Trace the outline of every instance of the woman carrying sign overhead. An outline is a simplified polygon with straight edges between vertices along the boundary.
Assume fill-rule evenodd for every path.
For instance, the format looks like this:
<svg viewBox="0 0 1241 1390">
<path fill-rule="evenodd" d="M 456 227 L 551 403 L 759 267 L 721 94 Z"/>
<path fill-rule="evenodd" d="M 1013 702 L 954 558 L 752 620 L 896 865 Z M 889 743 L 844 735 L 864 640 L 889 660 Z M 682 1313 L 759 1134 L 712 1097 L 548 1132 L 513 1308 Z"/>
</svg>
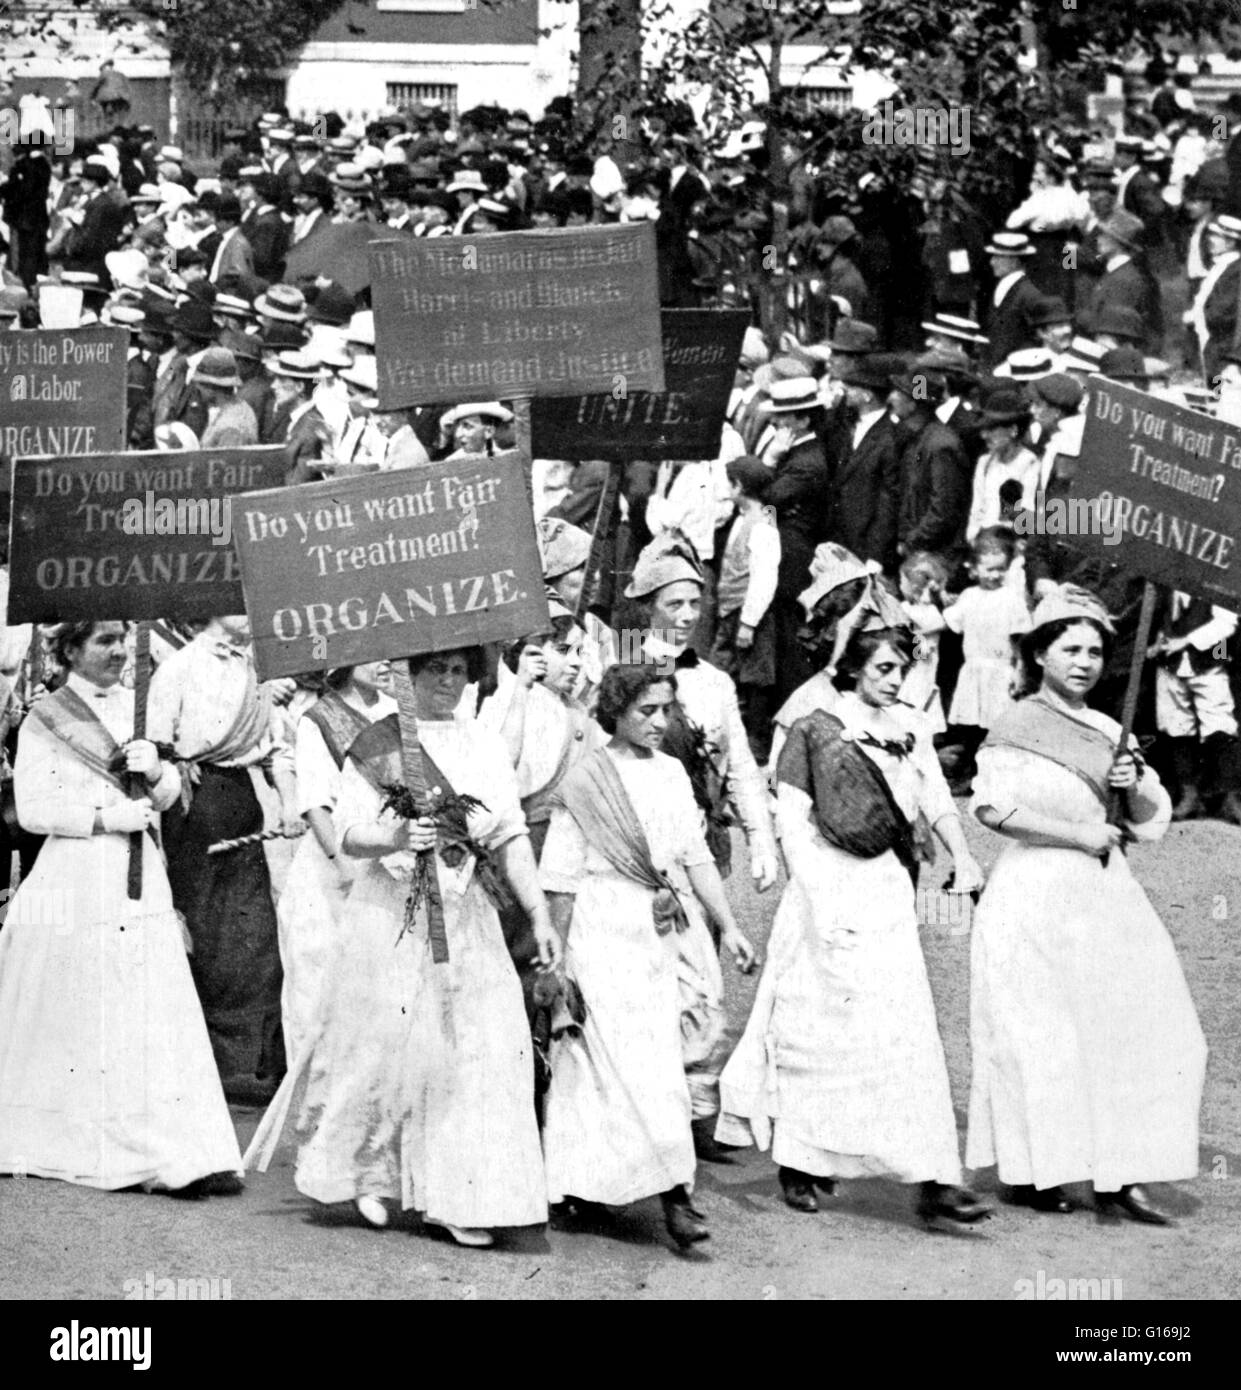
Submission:
<svg viewBox="0 0 1241 1390">
<path fill-rule="evenodd" d="M 310 1044 L 299 1056 L 246 1155 L 265 1168 L 289 1115 L 297 1147 L 295 1182 L 301 1192 L 321 1203 L 353 1202 L 366 1222 L 380 1228 L 389 1222 L 388 1203 L 421 1212 L 427 1225 L 445 1228 L 459 1244 L 489 1247 L 493 1228 L 541 1224 L 548 1216 L 544 1172 L 533 1100 L 533 1056 L 521 985 L 504 940 L 496 905 L 518 900 L 530 919 L 540 963 L 547 968 L 558 961 L 558 948 L 540 889 L 515 783 L 502 742 L 472 721 L 453 717 L 468 681 L 482 678 L 486 661 L 479 647 L 413 658 L 410 663 L 426 784 L 438 817 L 403 817 L 401 739 L 397 715 L 376 721 L 351 741 L 333 816 L 340 847 L 340 865 L 353 881 L 340 910 L 337 952 L 327 968 Z M 439 950 L 418 881 L 420 851 L 434 850 L 443 911 L 443 949 Z M 406 910 L 412 891 L 419 905 L 411 919 Z"/>
<path fill-rule="evenodd" d="M 1008 841 L 979 905 L 972 942 L 971 1029 L 973 1067 L 966 1162 L 977 1168 L 995 1163 L 1012 1201 L 1045 1213 L 1068 1213 L 1075 1206 L 1062 1184 L 1091 1181 L 1099 1218 L 1166 1225 L 1168 1220 L 1138 1184 L 1194 1177 L 1198 1162 L 1198 1119 L 1206 1057 L 1205 1044 L 1172 940 L 1128 866 L 1124 842 L 1158 840 L 1170 822 L 1170 797 L 1135 750 L 1116 755 L 1119 725 L 1085 704 L 1110 655 L 1114 627 L 1104 606 L 1088 591 L 1065 584 L 1039 602 L 1022 650 L 1028 694 L 992 728 L 979 754 L 973 806 L 979 821 Z M 1120 825 L 1108 824 L 1109 799 L 1114 790 L 1124 798 Z"/>
<path fill-rule="evenodd" d="M 126 660 L 125 627 L 121 622 L 64 623 L 49 631 L 53 656 L 70 671 L 64 686 L 34 704 L 23 727 L 15 767 L 16 810 L 25 829 L 47 836 L 34 867 L 17 892 L 0 935 L 0 1173 L 42 1176 L 113 1190 L 136 1186 L 188 1196 L 240 1192 L 240 1155 L 186 956 L 186 945 L 154 834 L 159 815 L 181 791 L 178 772 L 148 740 L 133 740 L 134 696 L 118 684 Z M 128 897 L 129 837 L 142 834 L 141 897 Z M 140 794 L 131 794 L 129 780 L 141 779 Z"/>
</svg>

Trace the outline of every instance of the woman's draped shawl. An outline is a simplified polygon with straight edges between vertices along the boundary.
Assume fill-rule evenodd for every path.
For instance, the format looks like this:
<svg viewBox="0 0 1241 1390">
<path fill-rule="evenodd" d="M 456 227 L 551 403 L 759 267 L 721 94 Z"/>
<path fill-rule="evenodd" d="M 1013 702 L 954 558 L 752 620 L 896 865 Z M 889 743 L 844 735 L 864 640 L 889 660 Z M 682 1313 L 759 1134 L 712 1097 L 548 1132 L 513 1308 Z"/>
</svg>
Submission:
<svg viewBox="0 0 1241 1390">
<path fill-rule="evenodd" d="M 850 737 L 841 737 L 845 727 L 840 719 L 820 709 L 794 722 L 777 765 L 777 780 L 802 791 L 810 797 L 815 825 L 828 844 L 860 858 L 875 858 L 891 849 L 916 881 L 919 862 L 929 858 L 929 828 L 921 811 L 913 822 L 907 818 L 896 801 L 880 768 Z"/>
<path fill-rule="evenodd" d="M 1105 733 L 1073 718 L 1070 714 L 1056 708 L 1036 694 L 1020 700 L 1000 717 L 985 739 L 982 748 L 1010 748 L 1049 759 L 1081 779 L 1105 807 L 1109 804 L 1109 773 L 1116 755 L 1114 743 Z"/>
<path fill-rule="evenodd" d="M 690 923 L 668 875 L 654 866 L 647 837 L 611 756 L 603 749 L 598 749 L 583 760 L 564 778 L 552 799 L 553 806 L 561 807 L 571 815 L 587 841 L 621 874 L 653 891 L 652 912 L 656 933 L 664 935 L 673 929 L 684 931 Z"/>
</svg>

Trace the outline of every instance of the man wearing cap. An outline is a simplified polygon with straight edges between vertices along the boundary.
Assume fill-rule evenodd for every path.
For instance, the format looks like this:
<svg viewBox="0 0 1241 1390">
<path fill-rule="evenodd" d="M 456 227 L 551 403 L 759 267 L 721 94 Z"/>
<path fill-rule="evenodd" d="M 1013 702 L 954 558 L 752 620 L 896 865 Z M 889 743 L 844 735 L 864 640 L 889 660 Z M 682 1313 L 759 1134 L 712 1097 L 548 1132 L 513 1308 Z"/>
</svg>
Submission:
<svg viewBox="0 0 1241 1390">
<path fill-rule="evenodd" d="M 1135 136 L 1120 136 L 1115 142 L 1115 165 L 1119 173 L 1116 187 L 1117 208 L 1138 219 L 1143 235 L 1143 245 L 1156 234 L 1164 218 L 1165 206 L 1158 184 L 1142 165 L 1143 140 Z"/>
<path fill-rule="evenodd" d="M 812 675 L 808 658 L 796 637 L 804 617 L 797 597 L 805 587 L 814 550 L 826 532 L 830 479 L 824 452 L 814 427 L 823 419 L 815 378 L 806 376 L 772 382 L 767 409 L 775 430 L 768 456 L 774 460 L 774 476 L 764 501 L 775 510 L 781 545 L 781 559 L 776 595 L 772 606 L 777 642 L 777 698 L 781 703 Z"/>
<path fill-rule="evenodd" d="M 1002 362 L 1012 351 L 1038 345 L 1038 337 L 1032 316 L 1044 298 L 1025 274 L 1025 264 L 1035 253 L 1025 233 L 997 232 L 985 248 L 996 282 L 991 301 L 987 330 L 989 345 L 984 350 L 985 361 L 992 366 Z"/>
<path fill-rule="evenodd" d="M 929 352 L 951 351 L 964 353 L 967 357 L 988 343 L 988 339 L 981 333 L 979 323 L 966 317 L 937 312 L 931 319 L 921 323 L 920 327 L 925 334 L 925 349 Z"/>
<path fill-rule="evenodd" d="M 217 285 L 228 276 L 254 277 L 255 272 L 253 249 L 241 229 L 242 211 L 240 200 L 231 194 L 218 199 L 214 214 L 214 221 L 220 233 L 220 239 L 213 256 L 208 274 L 210 283 Z"/>
<path fill-rule="evenodd" d="M 220 335 L 221 345 L 233 353 L 241 383 L 237 390 L 237 399 L 248 405 L 253 413 L 258 426 L 258 442 L 268 443 L 276 402 L 272 381 L 262 362 L 262 345 L 257 335 L 249 334 L 234 328 L 227 328 Z"/>
<path fill-rule="evenodd" d="M 295 132 L 287 126 L 280 126 L 268 131 L 268 154 L 265 162 L 268 171 L 276 181 L 278 191 L 276 200 L 279 206 L 292 205 L 292 197 L 300 183 L 300 173 L 293 151 Z"/>
<path fill-rule="evenodd" d="M 260 441 L 257 420 L 250 406 L 236 397 L 241 383 L 234 354 L 226 348 L 213 346 L 203 354 L 192 374 L 191 381 L 204 401 L 207 413 L 207 425 L 200 437 L 200 446 L 203 450 L 245 447 L 255 445 Z"/>
<path fill-rule="evenodd" d="M 888 411 L 889 376 L 901 360 L 890 354 L 875 353 L 852 358 L 841 374 L 847 408 L 848 433 L 833 469 L 833 503 L 828 535 L 860 559 L 876 561 L 888 571 L 895 569 L 900 476 L 900 459 L 894 423 Z"/>
<path fill-rule="evenodd" d="M 1031 318 L 1041 345 L 1053 354 L 1053 358 L 1059 358 L 1068 350 L 1073 334 L 1072 315 L 1062 299 L 1055 297 L 1048 297 L 1035 307 Z"/>
<path fill-rule="evenodd" d="M 275 361 L 268 366 L 276 396 L 272 442 L 285 443 L 287 464 L 286 485 L 293 485 L 318 480 L 325 476 L 322 464 L 331 463 L 333 432 L 312 399 L 315 387 L 323 379 L 324 371 L 317 358 L 307 352 L 286 350 L 279 353 Z"/>
<path fill-rule="evenodd" d="M 275 205 L 280 191 L 271 175 L 265 171 L 243 174 L 238 190 L 244 214 L 241 229 L 252 249 L 255 275 L 269 284 L 282 280 L 289 241 L 289 227 Z"/>
<path fill-rule="evenodd" d="M 1149 268 L 1143 249 L 1143 225 L 1138 218 L 1118 208 L 1098 229 L 1098 243 L 1105 260 L 1104 272 L 1094 289 L 1086 315 L 1087 321 L 1094 323 L 1109 305 L 1119 305 L 1132 309 L 1140 315 L 1148 333 L 1143 347 L 1148 351 L 1157 352 L 1162 341 L 1164 329 L 1162 299 L 1159 283 Z"/>
<path fill-rule="evenodd" d="M 900 453 L 900 503 L 897 526 L 898 552 L 901 557 L 923 550 L 939 553 L 951 568 L 964 557 L 964 534 L 971 502 L 971 466 L 957 433 L 942 423 L 934 413 L 946 391 L 945 378 L 923 369 L 892 374 L 888 406 L 898 423 L 899 436 L 903 441 Z"/>
<path fill-rule="evenodd" d="M 1194 333 L 1205 386 L 1214 390 L 1223 364 L 1222 352 L 1233 344 L 1238 328 L 1238 295 L 1241 288 L 1241 218 L 1223 212 L 1212 222 L 1208 238 L 1208 248 L 1213 261 L 1183 319 Z"/>
<path fill-rule="evenodd" d="M 817 338 L 825 336 L 833 322 L 840 317 L 866 320 L 869 313 L 869 295 L 866 283 L 858 268 L 845 249 L 856 240 L 857 230 L 851 219 L 841 214 L 826 217 L 811 247 L 808 268 L 812 278 L 809 285 L 818 287 L 814 307 L 821 317 L 807 325 L 810 336 Z"/>
<path fill-rule="evenodd" d="M 162 359 L 153 397 L 154 424 L 158 426 L 178 420 L 188 423 L 198 436 L 206 423 L 205 410 L 200 403 L 193 410 L 193 418 L 187 418 L 187 411 L 191 411 L 193 394 L 188 380 L 190 371 L 213 341 L 217 330 L 209 306 L 188 301 L 176 310 L 170 320 L 173 350 Z"/>
</svg>

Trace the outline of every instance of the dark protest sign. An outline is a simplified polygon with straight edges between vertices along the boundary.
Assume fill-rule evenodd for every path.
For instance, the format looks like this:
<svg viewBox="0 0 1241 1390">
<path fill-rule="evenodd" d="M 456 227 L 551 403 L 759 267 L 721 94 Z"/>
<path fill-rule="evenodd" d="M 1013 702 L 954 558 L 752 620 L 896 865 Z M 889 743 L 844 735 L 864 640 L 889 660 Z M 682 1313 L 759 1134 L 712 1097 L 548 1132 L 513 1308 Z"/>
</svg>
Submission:
<svg viewBox="0 0 1241 1390">
<path fill-rule="evenodd" d="M 259 675 L 266 678 L 519 637 L 547 625 L 548 613 L 540 557 L 519 454 L 469 456 L 414 470 L 396 470 L 254 494 L 239 501 L 235 509 L 236 538 Z"/>
<path fill-rule="evenodd" d="M 1081 455 L 1068 503 L 1081 511 L 1075 524 L 1070 514 L 1065 527 L 1075 548 L 1092 552 L 1150 580 L 1199 595 L 1230 609 L 1241 608 L 1241 574 L 1238 570 L 1236 549 L 1241 520 L 1241 429 L 1108 380 L 1098 379 L 1091 386 Z"/>
<path fill-rule="evenodd" d="M 654 225 L 641 223 L 490 235 L 375 241 L 370 248 L 381 410 L 429 403 L 609 393 L 616 389 L 654 391 L 664 390 Z"/>
<path fill-rule="evenodd" d="M 716 457 L 749 315 L 748 311 L 720 310 L 662 310 L 661 318 L 666 389 L 660 393 L 627 390 L 570 399 L 536 399 L 532 406 L 533 453 L 540 458 L 628 460 L 703 459 Z"/>
<path fill-rule="evenodd" d="M 14 463 L 8 623 L 89 619 L 201 618 L 244 611 L 243 596 L 233 538 L 232 497 L 283 482 L 287 464 L 283 448 L 274 446 L 207 451 L 124 453 L 72 458 L 18 460 Z"/>
<path fill-rule="evenodd" d="M 39 455 L 74 456 L 123 450 L 125 444 L 128 332 L 121 328 L 92 327 L 68 330 L 39 330 L 0 334 L 0 453 L 12 457 Z"/>
</svg>

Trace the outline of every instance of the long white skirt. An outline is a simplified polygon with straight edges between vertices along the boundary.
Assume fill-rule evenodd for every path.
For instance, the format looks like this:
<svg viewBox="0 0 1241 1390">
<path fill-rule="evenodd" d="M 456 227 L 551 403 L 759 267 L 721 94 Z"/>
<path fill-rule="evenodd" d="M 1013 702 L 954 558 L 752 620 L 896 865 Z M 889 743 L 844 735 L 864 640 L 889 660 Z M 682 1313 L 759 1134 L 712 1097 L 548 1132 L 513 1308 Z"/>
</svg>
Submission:
<svg viewBox="0 0 1241 1390">
<path fill-rule="evenodd" d="M 49 836 L 30 875 L 17 892 L 0 935 L 0 1172 L 55 1178 L 103 1189 L 117 1189 L 151 1181 L 176 1189 L 214 1172 L 241 1171 L 241 1158 L 186 956 L 185 936 L 173 906 L 163 863 L 149 836 L 144 836 L 143 895 L 136 903 L 126 897 L 128 836 L 96 835 L 87 840 Z"/>
<path fill-rule="evenodd" d="M 694 1181 L 695 1159 L 691 1129 L 692 1107 L 683 1056 L 682 1018 L 681 965 L 677 934 L 657 935 L 651 916 L 651 891 L 616 873 L 591 873 L 579 885 L 569 937 L 566 967 L 581 989 L 588 1010 L 584 1027 L 555 1041 L 551 1055 L 552 1078 L 545 1108 L 544 1144 L 549 1198 L 555 1202 L 571 1196 L 618 1207 Z M 705 933 L 707 951 L 713 950 L 705 924 L 690 928 Z"/>
<path fill-rule="evenodd" d="M 286 1056 L 292 1060 L 307 1041 L 317 1013 L 320 995 L 340 930 L 338 921 L 348 887 L 332 862 L 328 860 L 312 831 L 301 837 L 277 905 L 278 940 L 283 974 L 281 1008 Z"/>
<path fill-rule="evenodd" d="M 1112 853 L 1108 865 L 1079 851 L 1015 845 L 1008 846 L 994 868 L 977 912 L 972 947 L 971 1030 L 973 1069 L 966 1161 L 973 1168 L 997 1163 L 1002 1182 L 1041 1187 L 1088 1180 L 1104 1192 L 1132 1183 L 1186 1179 L 1198 1172 L 1197 1124 L 1207 1049 L 1172 941 L 1121 853 Z"/>
<path fill-rule="evenodd" d="M 791 878 L 776 913 L 766 964 L 746 1030 L 721 1079 L 721 1118 L 715 1134 L 723 1142 L 771 1147 L 775 1163 L 818 1176 L 856 1177 L 887 1176 L 906 1182 L 934 1180 L 956 1185 L 961 1178 L 956 1129 L 944 1056 L 918 934 L 914 892 L 909 875 L 892 852 L 864 860 L 833 848 L 816 833 L 810 849 L 813 878 Z"/>
</svg>

